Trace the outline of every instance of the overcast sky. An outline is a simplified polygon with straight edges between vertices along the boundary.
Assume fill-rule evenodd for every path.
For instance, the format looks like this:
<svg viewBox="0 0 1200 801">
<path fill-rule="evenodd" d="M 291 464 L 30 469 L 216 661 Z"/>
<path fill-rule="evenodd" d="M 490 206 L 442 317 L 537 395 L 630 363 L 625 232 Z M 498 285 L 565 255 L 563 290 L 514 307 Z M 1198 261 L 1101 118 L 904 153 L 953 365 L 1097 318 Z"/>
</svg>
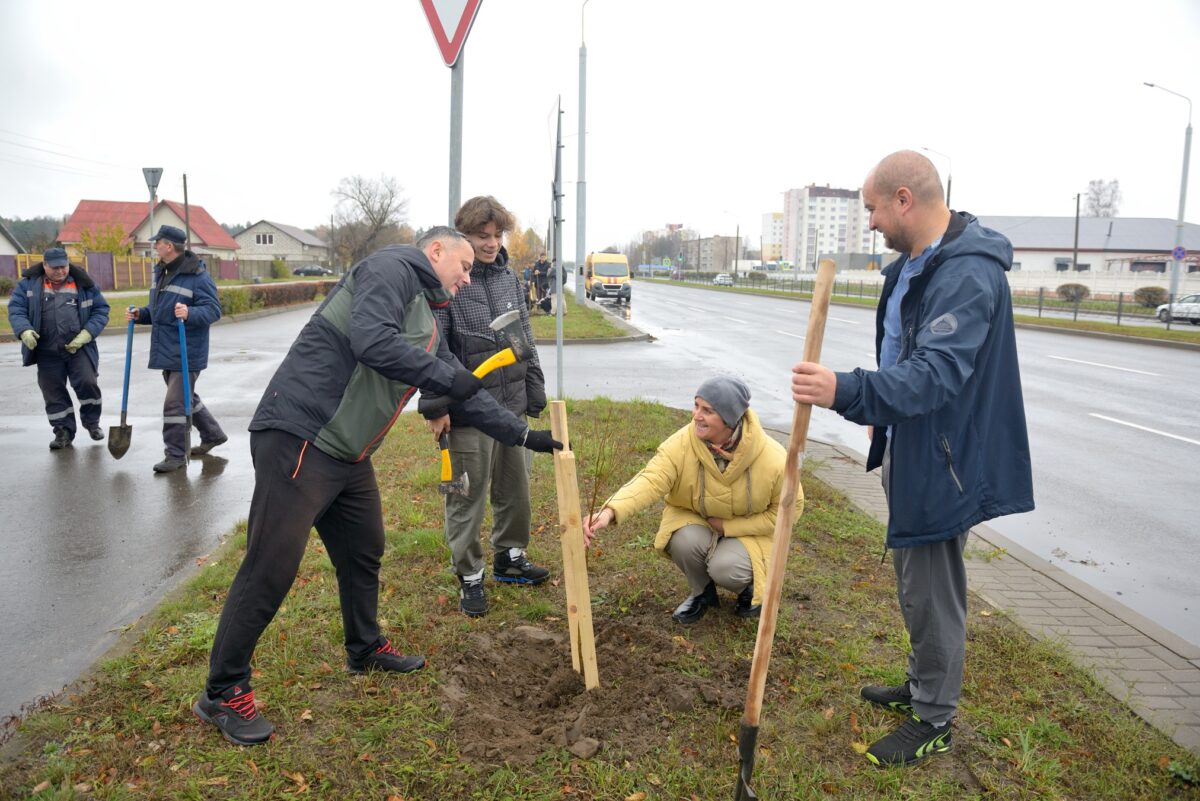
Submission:
<svg viewBox="0 0 1200 801">
<path fill-rule="evenodd" d="M 930 147 L 951 157 L 932 156 L 940 170 L 953 169 L 952 206 L 979 214 L 1072 215 L 1075 195 L 1094 177 L 1121 181 L 1121 216 L 1176 217 L 1188 103 L 1142 83 L 1159 83 L 1200 103 L 1200 1 L 1169 0 L 1111 3 L 1010 0 L 1003 2 L 589 0 L 586 10 L 587 76 L 587 248 L 597 250 L 674 222 L 706 235 L 741 233 L 756 241 L 764 212 L 781 211 L 783 191 L 813 183 L 856 189 L 877 159 L 896 149 Z M 182 173 L 188 173 L 189 198 L 226 224 L 268 219 L 309 228 L 328 220 L 338 179 L 354 174 L 394 176 L 405 189 L 412 225 L 426 228 L 447 218 L 450 78 L 418 0 L 324 2 L 3 0 L 0 4 L 0 217 L 69 214 L 80 199 L 146 200 L 141 166 L 165 168 L 159 196 L 182 201 Z M 544 232 L 549 216 L 556 100 L 563 105 L 564 259 L 573 260 L 575 248 L 580 10 L 579 0 L 484 0 L 466 46 L 462 198 L 493 193 L 526 223 Z M 1191 168 L 1189 220 L 1200 220 L 1200 163 Z"/>
</svg>

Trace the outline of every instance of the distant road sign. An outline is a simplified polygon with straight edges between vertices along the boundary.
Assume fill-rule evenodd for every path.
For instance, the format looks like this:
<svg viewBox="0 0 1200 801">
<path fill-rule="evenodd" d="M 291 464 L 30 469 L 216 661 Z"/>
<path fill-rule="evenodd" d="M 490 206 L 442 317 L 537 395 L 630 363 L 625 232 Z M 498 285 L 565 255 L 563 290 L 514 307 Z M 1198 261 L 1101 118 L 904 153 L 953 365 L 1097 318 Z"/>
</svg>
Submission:
<svg viewBox="0 0 1200 801">
<path fill-rule="evenodd" d="M 1172 255 L 1174 260 L 1181 261 L 1185 259 L 1187 255 L 1186 248 L 1180 246 L 1173 249 Z"/>
<path fill-rule="evenodd" d="M 421 0 L 421 4 L 425 12 L 446 66 L 453 67 L 460 55 L 482 0 Z"/>
<path fill-rule="evenodd" d="M 668 257 L 664 257 L 662 260 L 662 266 L 670 268 L 672 265 L 671 259 Z"/>
</svg>

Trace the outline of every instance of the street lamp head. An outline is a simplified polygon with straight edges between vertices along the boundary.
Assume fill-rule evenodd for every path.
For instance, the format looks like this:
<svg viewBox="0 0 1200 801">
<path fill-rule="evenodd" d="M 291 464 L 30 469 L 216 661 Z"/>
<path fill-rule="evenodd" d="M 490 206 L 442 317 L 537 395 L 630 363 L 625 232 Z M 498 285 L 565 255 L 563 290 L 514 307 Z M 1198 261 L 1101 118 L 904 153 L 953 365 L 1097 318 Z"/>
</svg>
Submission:
<svg viewBox="0 0 1200 801">
<path fill-rule="evenodd" d="M 1153 88 L 1156 84 L 1148 82 L 1143 82 L 1145 86 Z"/>
</svg>

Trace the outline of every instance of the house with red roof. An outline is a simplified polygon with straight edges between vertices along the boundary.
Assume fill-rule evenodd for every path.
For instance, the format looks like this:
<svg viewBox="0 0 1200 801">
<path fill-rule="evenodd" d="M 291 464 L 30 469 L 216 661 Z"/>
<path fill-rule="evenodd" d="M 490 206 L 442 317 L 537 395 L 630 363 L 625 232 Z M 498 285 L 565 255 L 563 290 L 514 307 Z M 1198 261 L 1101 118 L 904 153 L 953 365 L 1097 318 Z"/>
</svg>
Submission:
<svg viewBox="0 0 1200 801">
<path fill-rule="evenodd" d="M 202 206 L 190 204 L 186 214 L 182 203 L 169 200 L 160 200 L 154 210 L 152 229 L 148 212 L 148 203 L 82 199 L 58 234 L 58 239 L 73 257 L 81 256 L 80 242 L 84 231 L 101 232 L 107 227 L 119 225 L 126 233 L 126 240 L 132 244 L 134 255 L 155 257 L 150 237 L 162 225 L 173 225 L 187 232 L 190 223 L 190 249 L 199 255 L 215 259 L 236 260 L 239 245 Z"/>
</svg>

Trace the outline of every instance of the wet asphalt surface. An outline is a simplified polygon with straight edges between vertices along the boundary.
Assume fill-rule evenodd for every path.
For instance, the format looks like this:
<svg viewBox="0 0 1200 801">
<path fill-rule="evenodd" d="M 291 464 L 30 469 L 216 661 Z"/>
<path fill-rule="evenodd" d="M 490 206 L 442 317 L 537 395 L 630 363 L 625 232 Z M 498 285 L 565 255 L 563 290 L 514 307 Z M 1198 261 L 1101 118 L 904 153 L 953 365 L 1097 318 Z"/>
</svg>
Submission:
<svg viewBox="0 0 1200 801">
<path fill-rule="evenodd" d="M 212 328 L 210 362 L 196 389 L 230 436 L 230 442 L 177 473 L 158 477 L 150 469 L 161 457 L 161 374 L 146 369 L 148 335 L 135 335 L 130 411 L 132 449 L 119 461 L 84 435 L 67 451 L 52 452 L 34 368 L 20 368 L 18 345 L 0 345 L 0 461 L 6 469 L 8 491 L 0 496 L 0 644 L 0 715 L 65 686 L 111 647 L 120 631 L 146 612 L 247 514 L 253 483 L 246 426 L 272 373 L 312 308 Z M 1037 511 L 992 522 L 999 531 L 1192 642 L 1200 645 L 1200 571 L 1196 571 L 1195 464 L 1200 453 L 1200 353 L 1029 331 L 1018 332 L 1034 462 Z M 695 386 L 716 371 L 739 373 L 753 389 L 752 404 L 770 427 L 787 431 L 792 414 L 787 371 L 801 355 L 809 305 L 802 303 L 638 282 L 629 319 L 656 341 L 564 346 L 564 394 L 575 397 L 643 398 L 689 408 Z M 829 312 L 823 361 L 836 370 L 871 364 L 873 357 L 873 310 L 836 306 Z M 125 339 L 108 335 L 100 339 L 105 431 L 118 423 Z M 863 451 L 864 431 L 825 410 L 814 410 L 809 436 Z M 557 393 L 557 360 L 554 345 L 540 345 L 549 394 Z M 1175 435 L 1179 440 L 1097 418 L 1095 413 Z"/>
</svg>

